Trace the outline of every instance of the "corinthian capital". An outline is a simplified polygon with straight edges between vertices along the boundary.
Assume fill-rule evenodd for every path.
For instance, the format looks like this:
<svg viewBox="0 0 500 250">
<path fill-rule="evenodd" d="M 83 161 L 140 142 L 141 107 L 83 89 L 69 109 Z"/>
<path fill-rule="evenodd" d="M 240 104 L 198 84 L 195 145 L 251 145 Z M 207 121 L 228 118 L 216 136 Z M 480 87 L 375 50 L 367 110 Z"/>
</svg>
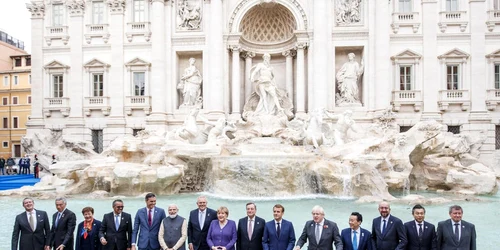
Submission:
<svg viewBox="0 0 500 250">
<path fill-rule="evenodd" d="M 244 51 L 246 52 L 242 53 L 242 57 L 246 59 L 247 58 L 251 58 L 255 57 L 256 53 L 255 55 L 255 52 L 249 51 Z"/>
<path fill-rule="evenodd" d="M 27 9 L 31 12 L 32 18 L 44 18 L 45 6 L 43 2 L 32 2 L 26 4 Z"/>
<path fill-rule="evenodd" d="M 241 52 L 241 46 L 239 45 L 229 45 L 229 49 L 233 52 Z"/>
<path fill-rule="evenodd" d="M 296 44 L 296 48 L 299 49 L 304 49 L 308 47 L 308 43 L 306 42 L 297 42 Z"/>
<path fill-rule="evenodd" d="M 296 55 L 296 51 L 294 50 L 289 50 L 282 52 L 282 55 L 286 57 L 294 57 Z"/>
<path fill-rule="evenodd" d="M 123 14 L 125 10 L 125 0 L 108 0 L 107 2 L 110 9 L 111 14 Z"/>
<path fill-rule="evenodd" d="M 71 1 L 67 1 L 67 3 L 66 4 L 69 11 L 69 14 L 72 16 L 83 16 L 85 9 L 85 2 L 82 0 L 73 0 Z"/>
</svg>

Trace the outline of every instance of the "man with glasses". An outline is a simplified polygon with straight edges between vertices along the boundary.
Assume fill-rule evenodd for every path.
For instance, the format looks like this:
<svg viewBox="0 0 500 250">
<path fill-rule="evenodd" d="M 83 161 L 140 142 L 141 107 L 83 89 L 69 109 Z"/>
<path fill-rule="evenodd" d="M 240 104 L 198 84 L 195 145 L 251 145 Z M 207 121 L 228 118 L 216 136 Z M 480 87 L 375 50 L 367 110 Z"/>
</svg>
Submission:
<svg viewBox="0 0 500 250">
<path fill-rule="evenodd" d="M 104 215 L 99 233 L 99 237 L 104 250 L 131 250 L 132 228 L 132 224 L 131 215 L 127 213 L 123 212 L 124 205 L 122 200 L 117 199 L 113 201 L 112 205 L 113 209 L 113 212 Z"/>
</svg>

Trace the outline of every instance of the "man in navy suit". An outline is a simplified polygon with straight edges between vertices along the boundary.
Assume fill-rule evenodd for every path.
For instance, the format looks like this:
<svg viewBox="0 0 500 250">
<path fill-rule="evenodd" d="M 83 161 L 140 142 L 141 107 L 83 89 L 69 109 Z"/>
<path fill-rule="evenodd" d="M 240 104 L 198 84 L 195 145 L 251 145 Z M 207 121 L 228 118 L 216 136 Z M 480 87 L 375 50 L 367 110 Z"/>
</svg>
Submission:
<svg viewBox="0 0 500 250">
<path fill-rule="evenodd" d="M 302 233 L 298 240 L 296 245 L 295 250 L 301 249 L 306 242 L 309 241 L 308 250 L 333 250 L 333 245 L 335 242 L 335 250 L 343 250 L 343 244 L 340 237 L 340 233 L 337 225 L 335 222 L 324 219 L 324 209 L 320 206 L 313 206 L 312 212 L 313 220 L 307 221 L 305 225 Z"/>
<path fill-rule="evenodd" d="M 137 246 L 139 250 L 155 250 L 160 249 L 158 234 L 160 229 L 160 225 L 162 221 L 166 216 L 164 209 L 156 207 L 156 196 L 152 193 L 148 193 L 145 197 L 146 207 L 142 208 L 138 210 L 135 217 L 133 230 L 132 235 L 132 250 L 135 250 Z"/>
<path fill-rule="evenodd" d="M 404 223 L 407 238 L 408 242 L 406 248 L 408 250 L 436 250 L 437 248 L 436 234 L 434 225 L 426 221 L 424 221 L 425 217 L 425 208 L 418 204 L 412 208 L 412 213 L 414 220 Z"/>
<path fill-rule="evenodd" d="M 25 210 L 26 211 L 16 216 L 12 235 L 11 250 L 40 250 L 49 249 L 50 239 L 50 227 L 48 215 L 45 211 L 37 210 L 34 209 L 34 200 L 30 198 L 25 198 L 22 203 Z"/>
<path fill-rule="evenodd" d="M 192 210 L 190 213 L 188 224 L 188 242 L 189 250 L 210 250 L 206 240 L 211 221 L 217 219 L 217 212 L 214 210 L 207 207 L 208 203 L 206 197 L 200 196 L 197 200 L 198 209 Z"/>
<path fill-rule="evenodd" d="M 283 206 L 277 203 L 273 208 L 273 212 L 274 220 L 267 222 L 265 226 L 262 242 L 263 242 L 263 250 L 293 250 L 296 241 L 293 224 L 289 221 L 282 219 L 285 210 Z"/>
<path fill-rule="evenodd" d="M 237 250 L 263 250 L 262 239 L 264 231 L 265 225 L 265 220 L 255 215 L 257 210 L 255 203 L 251 202 L 246 204 L 246 208 L 247 216 L 240 219 L 238 223 L 237 238 Z"/>
<path fill-rule="evenodd" d="M 442 250 L 476 250 L 476 236 L 475 225 L 466 221 L 462 220 L 463 212 L 462 207 L 455 205 L 450 207 L 449 211 L 450 219 L 444 221 L 438 222 L 437 235 L 437 249 Z"/>
<path fill-rule="evenodd" d="M 52 223 L 50 244 L 53 249 L 58 250 L 72 250 L 74 246 L 74 233 L 76 226 L 76 217 L 75 213 L 66 208 L 67 203 L 66 199 L 61 197 L 55 200 L 55 204 L 57 211 L 53 216 Z"/>
<path fill-rule="evenodd" d="M 132 224 L 131 215 L 123 211 L 124 206 L 122 200 L 117 199 L 113 201 L 112 205 L 113 207 L 113 212 L 104 215 L 99 232 L 99 237 L 104 250 L 131 250 Z"/>
<path fill-rule="evenodd" d="M 341 233 L 341 237 L 343 245 L 343 250 L 372 250 L 373 248 L 371 239 L 371 235 L 369 231 L 360 227 L 363 219 L 361 214 L 357 212 L 352 212 L 349 218 L 349 222 L 350 228 L 343 229 Z"/>
<path fill-rule="evenodd" d="M 407 242 L 404 226 L 401 220 L 394 216 L 390 215 L 390 207 L 389 203 L 385 202 L 380 202 L 378 209 L 381 216 L 373 219 L 372 228 L 372 241 L 374 246 L 376 250 L 405 250 Z"/>
</svg>

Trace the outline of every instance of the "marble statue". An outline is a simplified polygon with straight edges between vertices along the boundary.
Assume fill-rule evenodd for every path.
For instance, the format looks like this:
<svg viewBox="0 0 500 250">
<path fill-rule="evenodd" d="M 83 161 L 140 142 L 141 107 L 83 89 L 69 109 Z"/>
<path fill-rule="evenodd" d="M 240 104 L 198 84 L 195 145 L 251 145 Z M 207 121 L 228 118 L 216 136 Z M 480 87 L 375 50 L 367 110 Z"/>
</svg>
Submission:
<svg viewBox="0 0 500 250">
<path fill-rule="evenodd" d="M 360 10 L 360 6 L 361 0 L 337 0 L 336 3 L 336 23 L 339 25 L 346 25 L 354 23 L 358 23 L 361 21 Z"/>
<path fill-rule="evenodd" d="M 190 5 L 188 0 L 184 0 L 179 2 L 178 14 L 181 21 L 179 25 L 178 24 L 178 28 L 182 29 L 191 30 L 198 30 L 200 29 L 201 19 L 201 11 L 200 6 L 194 5 Z"/>
<path fill-rule="evenodd" d="M 338 119 L 336 125 L 334 129 L 334 137 L 335 145 L 344 145 L 349 138 L 348 135 L 349 130 L 353 130 L 352 131 L 357 133 L 361 132 L 359 131 L 355 128 L 356 122 L 352 118 L 352 114 L 353 114 L 352 110 L 347 110 L 341 115 L 337 115 L 331 114 L 325 110 L 324 114 L 328 117 L 334 119 Z"/>
<path fill-rule="evenodd" d="M 201 74 L 195 65 L 196 59 L 191 57 L 189 60 L 189 65 L 184 71 L 184 73 L 180 80 L 181 80 L 177 87 L 182 93 L 183 101 L 182 106 L 193 106 L 197 104 L 198 100 L 201 96 L 201 87 L 203 79 Z"/>
<path fill-rule="evenodd" d="M 356 54 L 352 53 L 348 53 L 348 62 L 344 63 L 341 69 L 337 72 L 336 76 L 338 83 L 338 88 L 340 92 L 337 96 L 337 104 L 359 104 L 360 102 L 358 83 L 359 78 L 363 74 L 364 70 L 363 59 L 362 59 L 360 64 L 354 60 Z"/>
<path fill-rule="evenodd" d="M 255 91 L 251 96 L 245 105 L 244 110 L 244 118 L 250 112 L 254 115 L 272 115 L 274 116 L 284 114 L 289 118 L 293 117 L 292 108 L 292 104 L 285 92 L 278 89 L 275 82 L 273 68 L 270 64 L 271 56 L 267 53 L 263 55 L 263 62 L 252 67 L 250 77 L 251 82 L 255 85 Z"/>
</svg>

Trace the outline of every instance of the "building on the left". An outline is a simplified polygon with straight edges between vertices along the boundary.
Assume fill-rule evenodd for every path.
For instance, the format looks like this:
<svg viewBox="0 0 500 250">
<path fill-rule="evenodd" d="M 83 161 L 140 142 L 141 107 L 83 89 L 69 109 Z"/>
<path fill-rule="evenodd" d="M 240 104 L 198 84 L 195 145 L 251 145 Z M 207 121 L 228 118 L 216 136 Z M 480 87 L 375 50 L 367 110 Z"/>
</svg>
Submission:
<svg viewBox="0 0 500 250">
<path fill-rule="evenodd" d="M 17 39 L 0 30 L 0 125 L 0 156 L 6 158 L 10 156 L 15 157 L 20 157 L 24 154 L 21 144 L 21 139 L 26 133 L 26 127 L 25 125 L 29 118 L 31 111 L 31 56 L 24 49 L 24 43 Z"/>
</svg>

